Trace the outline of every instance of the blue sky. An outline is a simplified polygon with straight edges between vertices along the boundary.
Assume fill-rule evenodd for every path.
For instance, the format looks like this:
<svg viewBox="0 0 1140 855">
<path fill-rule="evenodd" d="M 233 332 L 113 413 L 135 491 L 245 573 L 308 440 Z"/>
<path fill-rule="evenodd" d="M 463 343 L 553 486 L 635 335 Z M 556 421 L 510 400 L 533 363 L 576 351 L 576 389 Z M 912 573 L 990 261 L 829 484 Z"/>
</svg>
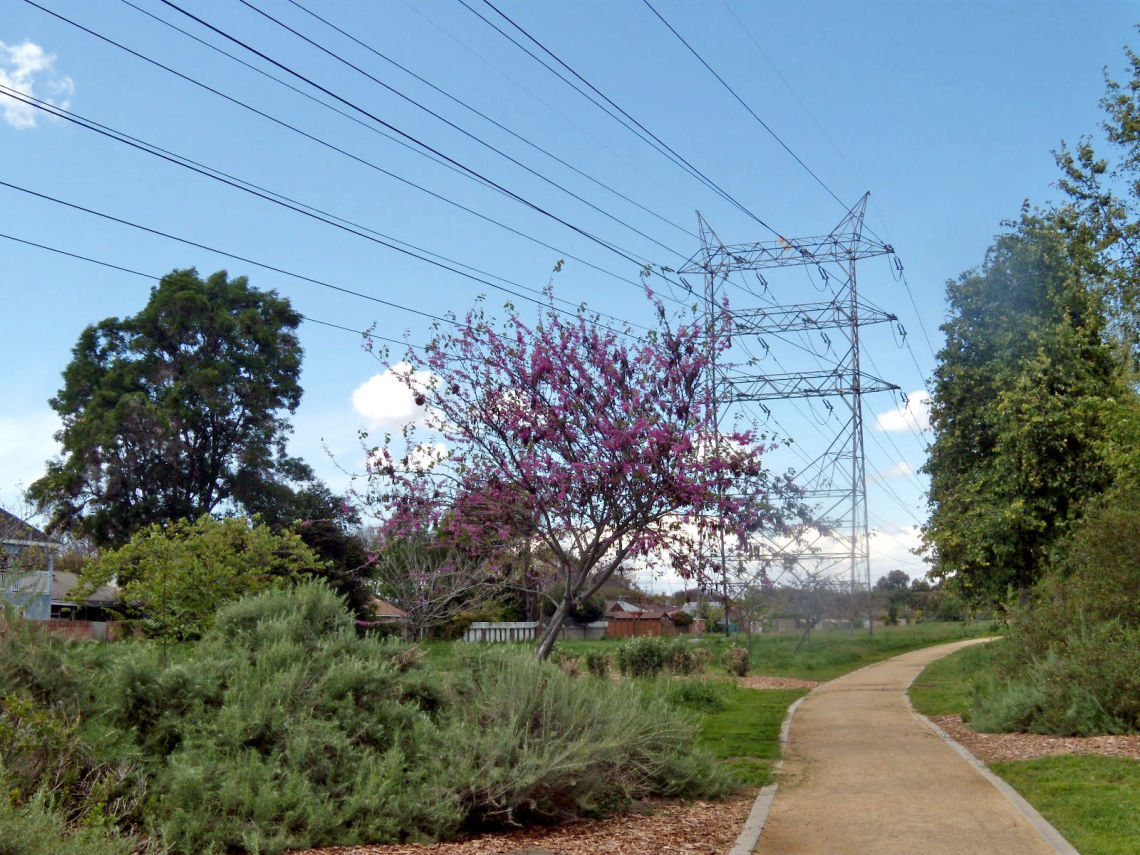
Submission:
<svg viewBox="0 0 1140 855">
<path fill-rule="evenodd" d="M 697 209 L 727 244 L 770 239 L 770 233 L 665 159 L 490 28 L 471 9 L 511 30 L 484 0 L 411 2 L 304 2 L 333 24 L 447 93 L 442 95 L 284 0 L 250 2 L 330 50 L 327 55 L 236 0 L 188 0 L 182 8 L 344 99 L 336 101 L 157 0 L 37 0 L 40 5 L 235 99 L 226 100 L 20 0 L 4 0 L 0 28 L 0 81 L 94 121 L 369 229 L 482 271 L 473 275 L 526 295 L 549 282 L 556 261 L 567 260 L 553 282 L 558 296 L 640 324 L 650 318 L 633 263 L 535 210 L 379 134 L 376 118 L 565 221 L 642 259 L 674 268 L 697 250 Z M 979 263 L 992 237 L 1026 199 L 1038 204 L 1057 197 L 1052 148 L 1096 129 L 1103 68 L 1120 69 L 1137 7 L 1131 2 L 912 2 L 779 4 L 721 0 L 654 0 L 653 5 L 820 179 L 823 187 L 712 77 L 641 1 L 502 3 L 496 7 L 780 234 L 795 237 L 829 232 L 849 205 L 870 190 L 867 224 L 904 262 L 909 295 L 884 258 L 868 260 L 858 273 L 862 294 L 899 318 L 908 333 L 905 347 L 887 327 L 866 334 L 871 369 L 918 401 L 933 366 L 946 280 Z M 425 313 L 465 312 L 478 294 L 497 307 L 507 294 L 260 199 L 0 96 L 0 181 Z M 141 309 L 153 280 L 72 259 L 0 237 L 1 312 L 0 503 L 18 508 L 18 485 L 35 480 L 53 449 L 54 416 L 47 405 L 83 326 Z M 412 312 L 330 290 L 0 186 L 0 233 L 157 276 L 179 266 L 248 275 L 255 286 L 278 289 L 307 317 L 416 344 L 429 338 L 428 320 Z M 377 380 L 352 399 L 383 367 L 350 332 L 305 322 L 304 400 L 296 415 L 293 445 L 337 489 L 360 462 L 358 428 L 382 429 L 398 421 L 400 406 Z M 906 552 L 924 512 L 921 466 L 925 436 L 895 412 L 901 399 L 885 394 L 865 399 L 873 577 L 898 567 L 921 575 L 921 562 Z M 768 428 L 810 451 L 836 424 L 820 403 L 782 409 Z M 144 14 L 154 15 L 336 107 L 335 113 Z M 809 297 L 802 278 L 772 284 L 786 301 Z M 382 169 L 500 223 L 512 232 L 389 176 Z M 284 128 L 234 103 L 241 101 L 325 143 Z M 448 126 L 399 95 L 412 98 L 460 128 Z M 773 465 L 799 465 L 787 449 Z M 752 299 L 741 290 L 729 297 L 740 307 Z M 390 88 L 335 60 L 345 58 Z M 509 129 L 494 127 L 458 100 Z"/>
</svg>

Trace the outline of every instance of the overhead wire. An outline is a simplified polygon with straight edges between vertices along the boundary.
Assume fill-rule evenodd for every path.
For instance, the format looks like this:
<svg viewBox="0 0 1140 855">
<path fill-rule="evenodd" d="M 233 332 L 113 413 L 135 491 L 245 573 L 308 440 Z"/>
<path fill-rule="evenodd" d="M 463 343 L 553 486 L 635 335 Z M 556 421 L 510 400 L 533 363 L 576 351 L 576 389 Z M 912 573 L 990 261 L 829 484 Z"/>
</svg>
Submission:
<svg viewBox="0 0 1140 855">
<path fill-rule="evenodd" d="M 585 92 L 524 45 L 464 0 L 456 0 L 463 6 L 517 47 L 588 100 L 618 122 L 730 204 L 776 236 L 781 236 L 778 231 L 745 206 L 597 88 L 525 29 L 488 0 L 482 2 L 598 97 L 596 98 Z M 608 107 L 598 102 L 597 98 L 601 98 Z"/>
<path fill-rule="evenodd" d="M 636 265 L 641 269 L 648 269 L 645 260 L 635 257 L 624 250 L 572 225 L 484 177 L 479 173 L 450 158 L 431 147 L 419 142 L 416 138 L 403 132 L 360 108 L 351 105 L 355 109 L 411 141 L 424 147 L 424 151 L 436 155 L 468 176 L 562 224 L 574 231 Z M 310 139 L 333 148 L 337 148 L 317 138 L 224 93 L 122 44 L 100 33 L 50 9 L 33 0 L 24 0 L 24 2 L 143 61 L 160 68 L 182 79 L 276 123 L 294 130 Z M 351 103 L 316 84 L 311 84 L 317 89 L 346 104 Z M 266 60 L 305 81 L 310 82 L 304 76 L 290 70 L 270 59 Z M 610 273 L 617 279 L 639 288 L 639 282 Z M 383 169 L 371 164 L 375 168 L 420 189 L 424 189 Z M 508 227 L 474 211 L 469 211 L 484 219 L 506 228 Z M 576 257 L 536 240 L 539 243 L 565 255 L 581 260 Z M 168 0 L 159 0 L 175 9 L 182 10 Z M 464 207 L 433 193 L 433 195 L 459 207 Z M 251 48 L 246 48 L 256 55 L 263 56 L 258 52 Z M 185 15 L 197 21 L 196 17 L 183 11 Z M 215 29 L 208 24 L 202 24 L 208 28 Z M 354 160 L 362 160 L 350 154 Z M 595 265 L 583 261 L 595 269 Z M 535 240 L 526 235 L 521 235 L 529 239 Z M 244 47 L 244 43 L 236 42 Z M 656 275 L 664 275 L 654 271 Z"/>
<path fill-rule="evenodd" d="M 666 251 L 683 258 L 680 253 L 541 173 L 411 97 L 291 26 L 263 10 L 248 0 L 237 0 L 243 5 L 340 63 L 362 75 L 374 83 L 438 120 L 473 142 L 493 152 L 533 176 L 584 204 L 592 210 L 635 233 Z M 646 259 L 640 258 L 642 264 L 648 263 Z"/>
<path fill-rule="evenodd" d="M 104 41 L 185 81 L 298 135 L 468 214 L 598 272 L 631 285 L 638 285 L 635 280 L 600 266 L 564 249 L 546 242 L 433 190 L 296 126 L 123 45 L 58 14 L 45 9 L 50 14 Z M 119 0 L 124 4 L 205 47 L 297 94 L 412 152 L 462 176 L 467 180 L 478 181 L 457 167 L 379 128 L 252 64 L 143 8 L 128 0 Z"/>
<path fill-rule="evenodd" d="M 55 105 L 51 105 L 0 84 L 0 91 L 16 99 L 107 137 L 221 183 L 356 236 L 360 237 L 404 255 L 518 298 L 543 306 L 547 304 L 545 300 L 522 293 L 492 281 L 484 271 L 473 273 L 461 269 L 465 264 L 409 244 L 404 245 L 387 235 L 365 231 L 360 227 L 340 222 L 329 216 L 282 197 L 278 198 L 254 185 L 226 175 L 164 151 L 89 121 Z M 516 287 L 542 294 L 541 291 L 495 276 Z M 573 311 L 552 307 L 561 314 L 575 316 Z M 613 332 L 623 334 L 603 324 L 601 325 Z M 16 186 L 0 182 L 11 187 Z"/>
<path fill-rule="evenodd" d="M 367 51 L 397 68 L 437 93 L 501 130 L 524 144 L 537 151 L 602 189 L 613 194 L 647 214 L 693 238 L 698 237 L 694 232 L 627 196 L 610 185 L 579 169 L 569 162 L 433 83 L 406 66 L 398 62 L 371 45 L 296 0 L 286 0 L 290 4 L 319 21 Z"/>
<path fill-rule="evenodd" d="M 516 193 L 472 168 L 467 166 L 414 136 L 398 128 L 370 111 L 351 101 L 213 24 L 179 6 L 171 0 L 158 1 L 194 21 L 200 25 L 328 96 L 444 159 L 499 190 L 526 207 L 562 225 L 603 248 L 643 268 L 646 264 L 627 252 L 580 227 L 574 225 L 548 210 Z"/>
<path fill-rule="evenodd" d="M 123 226 L 209 252 L 304 282 L 316 285 L 393 308 L 417 314 L 429 319 L 451 323 L 450 319 L 416 309 L 372 295 L 291 271 L 276 265 L 254 259 L 247 256 L 167 232 L 69 201 L 0 179 L 0 187 L 5 187 L 61 206 L 106 220 Z"/>
<path fill-rule="evenodd" d="M 850 208 L 787 144 L 752 108 L 736 91 L 700 54 L 653 6 L 649 0 L 642 1 L 650 10 L 689 51 L 701 64 L 772 137 L 832 198 L 846 208 Z"/>
<path fill-rule="evenodd" d="M 722 0 L 722 3 L 736 22 L 740 28 L 748 37 L 756 49 L 772 69 L 800 106 L 813 122 L 820 130 L 829 143 L 853 175 L 855 175 L 855 170 L 845 156 L 843 152 L 827 133 L 826 128 L 818 121 L 787 79 L 779 70 L 771 59 L 763 49 L 759 42 L 750 30 L 732 8 L 728 0 Z M 901 263 L 898 268 L 900 276 L 898 277 L 903 283 L 908 299 L 915 314 L 919 329 L 926 343 L 931 356 L 937 361 L 937 355 L 927 332 L 926 326 L 920 313 L 911 288 L 902 271 Z M 793 153 L 789 149 L 789 153 L 824 187 L 833 198 L 843 204 L 841 199 L 820 179 Z M 694 50 L 690 46 L 690 49 L 719 80 L 720 76 L 707 65 Z M 888 242 L 890 237 L 884 222 L 884 230 L 887 234 Z M 773 132 L 773 136 L 783 145 L 783 142 Z M 878 209 L 873 199 L 871 202 L 877 213 Z M 728 84 L 722 80 L 726 88 L 732 91 Z M 746 110 L 747 108 L 751 114 L 752 110 L 745 104 Z M 883 220 L 880 214 L 878 219 Z M 648 0 L 643 0 L 648 5 Z M 736 100 L 741 100 L 738 95 Z M 762 122 L 761 123 L 767 128 L 766 124 Z M 668 25 L 662 17 L 662 21 Z M 868 227 L 873 235 L 874 232 Z M 920 376 L 923 372 L 920 369 Z"/>
<path fill-rule="evenodd" d="M 6 233 L 0 231 L 0 238 L 77 260 L 140 277 L 155 282 L 161 281 L 162 276 L 146 273 L 133 268 L 30 240 Z M 367 330 L 358 330 L 339 324 L 315 318 L 302 313 L 298 313 L 303 320 L 312 323 L 352 333 L 361 338 L 365 337 L 422 351 L 422 346 L 411 345 L 406 342 L 377 335 Z"/>
<path fill-rule="evenodd" d="M 685 206 L 688 211 L 698 207 L 677 194 L 675 182 L 665 183 L 642 168 L 641 164 L 630 159 L 614 148 L 605 140 L 593 134 L 570 116 L 505 70 L 475 48 L 469 38 L 460 38 L 437 20 L 425 14 L 423 4 L 400 0 L 405 7 L 450 40 L 458 47 L 474 57 L 522 92 L 602 149 L 623 163 L 626 167 L 647 180 Z"/>
</svg>

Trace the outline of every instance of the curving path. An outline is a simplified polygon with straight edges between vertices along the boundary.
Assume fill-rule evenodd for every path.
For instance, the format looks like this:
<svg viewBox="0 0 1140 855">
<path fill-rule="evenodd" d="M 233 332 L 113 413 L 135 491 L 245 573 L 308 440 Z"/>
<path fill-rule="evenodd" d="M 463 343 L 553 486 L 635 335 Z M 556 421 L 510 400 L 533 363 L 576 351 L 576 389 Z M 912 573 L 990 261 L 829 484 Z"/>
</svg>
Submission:
<svg viewBox="0 0 1140 855">
<path fill-rule="evenodd" d="M 917 650 L 857 671 L 823 685 L 803 700 L 792 716 L 782 779 L 755 851 L 763 855 L 903 855 L 1055 855 L 1059 852 L 1075 852 L 1037 815 L 1028 816 L 963 755 L 931 729 L 907 704 L 905 689 L 926 664 L 980 639 Z M 1046 840 L 1048 834 L 1056 835 L 1057 846 Z"/>
</svg>

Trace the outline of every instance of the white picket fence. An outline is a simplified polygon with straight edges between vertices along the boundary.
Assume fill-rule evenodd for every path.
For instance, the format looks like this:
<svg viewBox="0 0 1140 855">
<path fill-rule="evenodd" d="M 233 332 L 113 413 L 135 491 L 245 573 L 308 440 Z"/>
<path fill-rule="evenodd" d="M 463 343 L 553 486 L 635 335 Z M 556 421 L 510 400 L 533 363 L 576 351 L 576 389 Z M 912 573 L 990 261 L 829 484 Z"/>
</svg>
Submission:
<svg viewBox="0 0 1140 855">
<path fill-rule="evenodd" d="M 471 642 L 517 642 L 534 640 L 539 623 L 535 622 L 473 622 L 465 633 L 464 640 Z"/>
</svg>

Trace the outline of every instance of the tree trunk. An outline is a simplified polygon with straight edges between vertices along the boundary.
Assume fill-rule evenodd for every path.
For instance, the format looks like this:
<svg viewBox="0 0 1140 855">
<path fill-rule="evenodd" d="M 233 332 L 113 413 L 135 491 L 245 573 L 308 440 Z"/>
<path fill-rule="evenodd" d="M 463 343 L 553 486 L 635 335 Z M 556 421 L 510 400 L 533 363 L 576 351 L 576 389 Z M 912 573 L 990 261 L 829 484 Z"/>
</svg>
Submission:
<svg viewBox="0 0 1140 855">
<path fill-rule="evenodd" d="M 543 661 L 548 657 L 553 647 L 572 602 L 571 598 L 564 596 L 547 625 L 539 642 L 536 653 L 537 661 Z"/>
</svg>

